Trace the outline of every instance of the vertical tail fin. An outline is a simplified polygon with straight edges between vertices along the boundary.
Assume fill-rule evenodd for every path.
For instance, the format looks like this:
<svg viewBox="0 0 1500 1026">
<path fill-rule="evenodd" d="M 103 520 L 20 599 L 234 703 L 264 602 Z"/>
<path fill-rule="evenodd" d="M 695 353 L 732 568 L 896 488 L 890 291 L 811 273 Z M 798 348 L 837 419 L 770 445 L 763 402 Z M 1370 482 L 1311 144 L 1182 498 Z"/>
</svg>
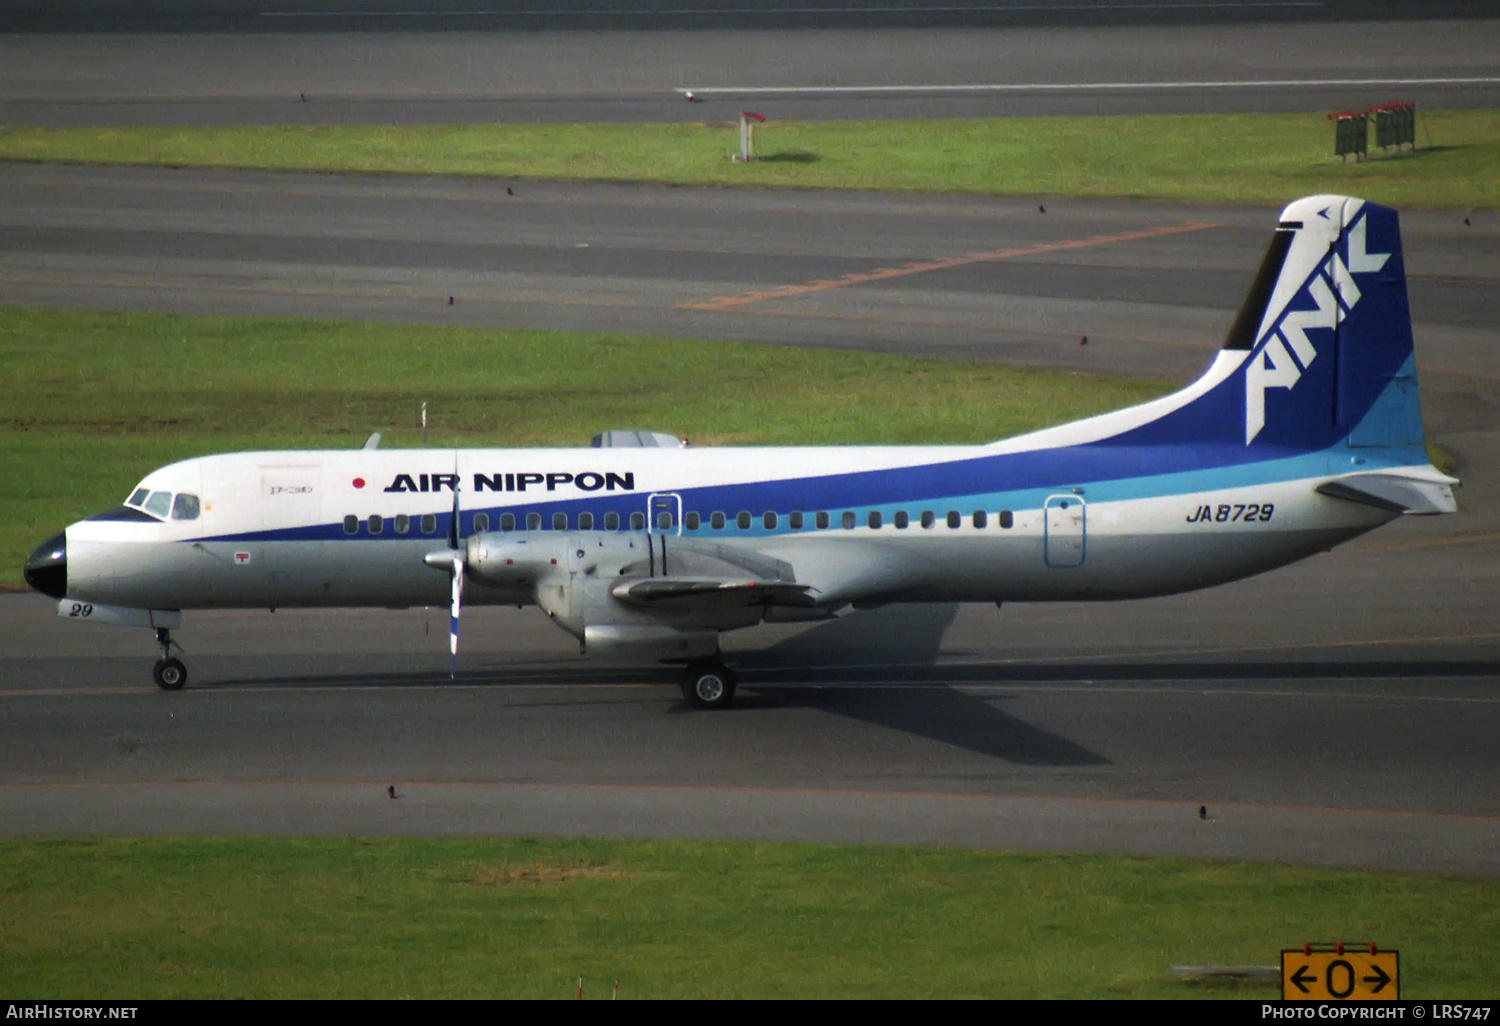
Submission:
<svg viewBox="0 0 1500 1026">
<path fill-rule="evenodd" d="M 1240 451 L 1235 461 L 1335 448 L 1402 450 L 1401 459 L 1424 452 L 1398 217 L 1394 210 L 1342 196 L 1312 196 L 1286 207 L 1264 260 L 1216 362 L 1202 380 L 1182 393 L 1184 403 L 1133 434 L 1141 441 L 1211 443 Z"/>
<path fill-rule="evenodd" d="M 1412 336 L 1397 215 L 1393 210 L 1349 198 L 1322 196 L 1300 200 L 1286 208 L 1267 262 L 1284 251 L 1284 262 L 1253 335 L 1237 323 L 1225 347 L 1249 350 L 1245 366 L 1245 445 L 1264 437 L 1268 443 L 1288 447 L 1342 442 L 1351 447 L 1421 447 L 1423 435 L 1416 386 Z"/>
</svg>

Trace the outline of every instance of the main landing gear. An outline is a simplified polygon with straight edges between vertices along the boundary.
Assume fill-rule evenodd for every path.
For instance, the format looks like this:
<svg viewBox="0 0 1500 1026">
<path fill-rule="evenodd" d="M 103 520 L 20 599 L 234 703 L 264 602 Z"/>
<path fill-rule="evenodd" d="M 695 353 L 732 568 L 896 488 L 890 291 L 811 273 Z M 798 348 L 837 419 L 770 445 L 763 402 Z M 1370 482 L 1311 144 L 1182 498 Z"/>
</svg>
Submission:
<svg viewBox="0 0 1500 1026">
<path fill-rule="evenodd" d="M 711 710 L 728 708 L 732 703 L 735 690 L 735 679 L 730 670 L 719 659 L 706 659 L 690 663 L 687 667 L 682 683 L 682 691 L 685 701 L 692 707 Z"/>
<path fill-rule="evenodd" d="M 169 691 L 181 690 L 187 679 L 187 671 L 182 661 L 170 655 L 173 644 L 168 628 L 157 628 L 156 639 L 163 655 L 155 664 L 153 670 L 153 678 L 159 688 Z"/>
</svg>

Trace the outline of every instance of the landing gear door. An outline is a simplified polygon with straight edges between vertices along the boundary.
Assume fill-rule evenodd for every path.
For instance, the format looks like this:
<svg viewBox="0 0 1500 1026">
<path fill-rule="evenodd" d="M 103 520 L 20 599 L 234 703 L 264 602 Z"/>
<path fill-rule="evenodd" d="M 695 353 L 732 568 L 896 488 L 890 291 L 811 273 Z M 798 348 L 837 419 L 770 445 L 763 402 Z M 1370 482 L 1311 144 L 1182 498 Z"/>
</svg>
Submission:
<svg viewBox="0 0 1500 1026">
<path fill-rule="evenodd" d="M 648 496 L 647 531 L 654 534 L 680 536 L 682 529 L 682 505 L 680 496 L 676 493 L 653 493 Z"/>
<path fill-rule="evenodd" d="M 1082 565 L 1086 556 L 1086 507 L 1083 499 L 1078 494 L 1048 496 L 1044 505 L 1045 525 L 1044 558 L 1047 566 L 1055 568 L 1070 568 Z"/>
</svg>

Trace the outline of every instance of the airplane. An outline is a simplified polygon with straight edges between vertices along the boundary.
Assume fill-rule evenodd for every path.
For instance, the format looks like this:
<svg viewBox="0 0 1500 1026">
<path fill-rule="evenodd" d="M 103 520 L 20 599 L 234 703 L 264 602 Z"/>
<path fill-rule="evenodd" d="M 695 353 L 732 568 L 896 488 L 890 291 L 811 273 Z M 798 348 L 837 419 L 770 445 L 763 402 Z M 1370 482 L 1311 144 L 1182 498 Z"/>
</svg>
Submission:
<svg viewBox="0 0 1500 1026">
<path fill-rule="evenodd" d="M 955 446 L 683 447 L 671 436 L 612 431 L 574 449 L 379 449 L 377 434 L 362 449 L 248 452 L 192 458 L 151 472 L 116 509 L 72 524 L 31 553 L 23 575 L 65 618 L 153 629 L 161 651 L 152 676 L 163 690 L 183 688 L 187 669 L 171 652 L 184 609 L 450 606 L 450 658 L 456 667 L 460 616 L 466 603 L 536 605 L 588 653 L 681 664 L 684 701 L 704 710 L 730 706 L 736 679 L 720 654 L 720 633 L 764 623 L 814 622 L 894 602 L 1114 601 L 1190 591 L 1258 574 L 1316 554 L 1405 515 L 1452 514 L 1456 480 L 1433 467 L 1425 450 L 1397 213 L 1358 199 L 1320 194 L 1288 205 L 1224 344 L 1200 379 L 1171 395 L 1122 410 L 988 444 Z"/>
</svg>

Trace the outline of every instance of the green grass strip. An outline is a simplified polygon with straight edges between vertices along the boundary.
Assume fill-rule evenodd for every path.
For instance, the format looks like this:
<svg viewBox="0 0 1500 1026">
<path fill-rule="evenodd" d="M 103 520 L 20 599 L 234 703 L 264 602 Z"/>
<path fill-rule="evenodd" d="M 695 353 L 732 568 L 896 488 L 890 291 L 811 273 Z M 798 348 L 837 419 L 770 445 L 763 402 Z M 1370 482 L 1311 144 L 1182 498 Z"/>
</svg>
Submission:
<svg viewBox="0 0 1500 1026">
<path fill-rule="evenodd" d="M 386 448 L 419 445 L 418 410 L 429 403 L 432 445 L 514 446 L 587 445 L 592 434 L 611 428 L 646 428 L 678 433 L 698 444 L 778 444 L 975 443 L 1141 402 L 1170 390 L 1162 383 L 838 351 L 611 335 L 259 318 L 192 318 L 169 315 L 0 308 L 0 510 L 0 583 L 18 584 L 25 554 L 65 524 L 118 504 L 144 474 L 174 460 L 216 452 L 268 448 L 358 447 L 370 431 L 382 431 Z"/>
<path fill-rule="evenodd" d="M 1 840 L 0 991 L 13 1000 L 84 996 L 104 998 L 572 998 L 583 975 L 586 997 L 607 998 L 618 978 L 621 999 L 719 997 L 1277 997 L 1274 984 L 1223 990 L 1184 986 L 1170 977 L 1171 964 L 1278 964 L 1280 949 L 1327 937 L 1369 940 L 1400 951 L 1402 998 L 1480 999 L 1500 995 L 1500 882 L 1204 861 L 789 844 L 575 840 L 101 838 Z"/>
<path fill-rule="evenodd" d="M 1500 201 L 1500 111 L 1420 112 L 1417 152 L 1347 164 L 1332 156 L 1334 126 L 1320 114 L 1183 115 L 952 120 L 780 122 L 773 120 L 757 131 L 758 151 L 765 159 L 747 166 L 726 159 L 737 150 L 737 128 L 726 124 L 521 124 L 442 126 L 0 128 L 0 159 L 263 169 L 496 176 L 506 178 L 780 186 L 1090 197 L 1132 197 L 1213 202 L 1281 204 L 1311 192 L 1348 193 L 1400 207 L 1492 208 Z"/>
</svg>

